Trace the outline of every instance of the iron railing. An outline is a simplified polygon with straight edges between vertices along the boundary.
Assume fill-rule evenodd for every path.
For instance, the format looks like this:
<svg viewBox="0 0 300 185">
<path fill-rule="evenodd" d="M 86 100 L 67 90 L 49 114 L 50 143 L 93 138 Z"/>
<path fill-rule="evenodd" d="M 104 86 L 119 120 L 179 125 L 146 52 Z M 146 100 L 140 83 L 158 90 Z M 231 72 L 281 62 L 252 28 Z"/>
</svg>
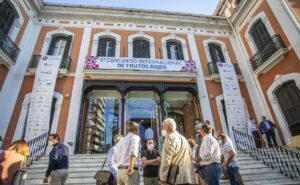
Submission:
<svg viewBox="0 0 300 185">
<path fill-rule="evenodd" d="M 280 35 L 276 34 L 272 36 L 270 41 L 261 49 L 254 54 L 250 60 L 250 63 L 253 70 L 254 71 L 260 67 L 263 64 L 274 54 L 279 50 L 282 49 L 286 48 L 286 46 L 282 39 Z"/>
<path fill-rule="evenodd" d="M 207 66 L 208 66 L 209 73 L 210 75 L 215 74 L 219 74 L 219 72 L 217 64 L 212 62 L 209 62 Z M 242 74 L 239 68 L 238 64 L 233 64 L 237 75 L 242 75 Z"/>
<path fill-rule="evenodd" d="M 16 62 L 17 58 L 19 54 L 20 50 L 17 45 L 13 42 L 13 40 L 0 29 L 0 49 L 14 62 Z"/>
<path fill-rule="evenodd" d="M 28 142 L 30 153 L 29 157 L 27 159 L 27 166 L 29 166 L 33 164 L 33 162 L 39 160 L 43 155 L 44 157 L 48 144 L 48 132 L 45 133 Z"/>
<path fill-rule="evenodd" d="M 60 66 L 59 68 L 62 69 L 68 69 L 66 70 L 70 71 L 71 65 L 72 60 L 70 56 L 66 57 L 63 57 L 61 61 Z M 31 61 L 29 65 L 29 68 L 37 68 L 39 60 L 40 60 L 41 56 L 42 55 L 33 55 L 31 59 Z"/>
<path fill-rule="evenodd" d="M 294 180 L 295 179 L 300 179 L 300 158 L 299 154 L 296 153 L 288 150 L 280 146 L 272 148 L 257 148 L 255 144 L 254 137 L 245 133 L 237 130 L 233 128 L 232 127 L 236 145 L 238 150 L 250 155 L 251 157 L 255 159 L 264 162 L 262 163 L 273 169 L 277 169 L 279 172 L 288 177 L 289 177 Z"/>
</svg>

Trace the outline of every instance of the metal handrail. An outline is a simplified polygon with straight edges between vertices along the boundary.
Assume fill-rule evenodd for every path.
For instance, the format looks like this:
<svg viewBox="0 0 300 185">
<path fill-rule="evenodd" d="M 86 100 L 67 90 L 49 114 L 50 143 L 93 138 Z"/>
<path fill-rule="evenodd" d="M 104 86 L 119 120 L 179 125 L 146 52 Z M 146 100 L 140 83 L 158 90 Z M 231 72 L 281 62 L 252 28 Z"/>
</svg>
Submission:
<svg viewBox="0 0 300 185">
<path fill-rule="evenodd" d="M 72 60 L 70 56 L 66 56 L 68 57 L 63 57 L 60 64 L 59 68 L 62 69 L 68 69 L 66 70 L 70 71 L 71 65 Z M 39 61 L 41 57 L 41 55 L 33 55 L 30 62 L 29 67 L 30 68 L 37 68 Z"/>
<path fill-rule="evenodd" d="M 0 49 L 14 62 L 16 62 L 17 58 L 19 54 L 20 50 L 18 47 L 11 38 L 7 35 L 0 29 Z"/>
<path fill-rule="evenodd" d="M 207 65 L 208 69 L 210 75 L 215 74 L 219 74 L 219 72 L 217 64 L 213 62 L 209 62 Z M 233 64 L 233 65 L 235 69 L 236 74 L 238 75 L 242 75 L 242 74 L 239 68 L 238 64 Z"/>
<path fill-rule="evenodd" d="M 45 133 L 28 142 L 30 153 L 29 157 L 27 159 L 27 166 L 29 166 L 33 164 L 33 162 L 38 160 L 43 156 L 45 155 L 48 143 L 48 132 Z"/>
<path fill-rule="evenodd" d="M 280 146 L 272 148 L 257 148 L 255 144 L 253 136 L 252 136 L 248 134 L 232 128 L 235 141 L 238 150 L 250 155 L 251 157 L 255 159 L 264 162 L 262 163 L 273 169 L 277 169 L 279 172 L 288 177 L 289 177 L 294 180 L 295 179 L 300 179 L 300 157 L 297 153 L 293 152 L 290 151 Z"/>
</svg>

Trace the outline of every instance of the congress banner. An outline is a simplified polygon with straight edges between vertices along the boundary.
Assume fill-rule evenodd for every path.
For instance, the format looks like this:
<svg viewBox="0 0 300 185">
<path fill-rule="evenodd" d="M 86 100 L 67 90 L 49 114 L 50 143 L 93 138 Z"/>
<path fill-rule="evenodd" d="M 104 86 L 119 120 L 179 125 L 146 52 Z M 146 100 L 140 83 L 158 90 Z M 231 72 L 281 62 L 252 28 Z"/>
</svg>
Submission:
<svg viewBox="0 0 300 185">
<path fill-rule="evenodd" d="M 86 58 L 85 65 L 85 69 L 100 69 L 123 70 L 131 70 L 154 71 L 158 71 L 181 72 L 196 72 L 196 68 L 195 61 L 191 60 L 187 61 L 181 60 L 165 60 L 161 59 L 139 58 L 127 58 L 119 57 L 121 58 L 113 57 L 105 57 L 91 56 L 87 56 Z"/>
<path fill-rule="evenodd" d="M 46 56 L 41 57 L 39 61 L 35 77 L 30 103 L 27 120 L 25 135 L 25 139 L 28 141 L 33 139 L 49 131 L 49 127 L 51 107 L 53 94 L 59 68 L 61 60 L 61 56 Z"/>
<path fill-rule="evenodd" d="M 233 64 L 229 63 L 219 63 L 217 64 L 220 75 L 223 92 L 223 94 L 225 102 L 226 112 L 229 130 L 230 137 L 233 139 L 232 127 L 233 127 L 244 132 L 247 132 L 247 125 L 246 112 L 241 94 L 239 85 L 236 73 Z"/>
</svg>

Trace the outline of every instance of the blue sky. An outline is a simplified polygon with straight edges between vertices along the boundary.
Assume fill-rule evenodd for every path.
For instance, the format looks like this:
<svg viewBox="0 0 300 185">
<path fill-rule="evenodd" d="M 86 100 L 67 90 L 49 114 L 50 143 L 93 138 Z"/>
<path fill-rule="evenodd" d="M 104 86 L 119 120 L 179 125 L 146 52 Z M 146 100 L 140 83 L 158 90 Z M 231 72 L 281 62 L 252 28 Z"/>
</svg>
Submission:
<svg viewBox="0 0 300 185">
<path fill-rule="evenodd" d="M 192 13 L 201 14 L 212 15 L 219 1 L 220 0 L 43 0 L 46 2 L 68 3 L 89 5 L 110 6 L 117 7 L 138 8 L 146 9 L 161 10 L 174 11 L 179 12 Z"/>
</svg>

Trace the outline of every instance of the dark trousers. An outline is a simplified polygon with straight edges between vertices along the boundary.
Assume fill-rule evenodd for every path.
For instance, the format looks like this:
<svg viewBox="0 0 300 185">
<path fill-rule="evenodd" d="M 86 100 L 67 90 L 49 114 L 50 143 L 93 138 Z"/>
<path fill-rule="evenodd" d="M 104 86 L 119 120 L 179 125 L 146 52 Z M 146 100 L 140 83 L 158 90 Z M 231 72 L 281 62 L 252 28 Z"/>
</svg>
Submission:
<svg viewBox="0 0 300 185">
<path fill-rule="evenodd" d="M 220 185 L 220 181 L 219 179 L 221 176 L 221 165 L 222 164 L 214 162 L 216 163 L 213 163 L 209 165 L 203 167 L 202 170 L 204 177 L 204 178 L 206 181 L 208 185 Z"/>
<path fill-rule="evenodd" d="M 261 148 L 260 135 L 258 130 L 254 130 L 256 131 L 252 131 L 252 133 L 256 147 L 259 148 Z"/>
<path fill-rule="evenodd" d="M 277 147 L 278 146 L 275 135 L 275 131 L 271 130 L 265 133 L 266 134 L 267 142 L 268 140 L 268 145 L 271 149 L 273 146 L 273 145 L 271 141 L 272 138 L 275 147 Z"/>
<path fill-rule="evenodd" d="M 230 185 L 240 185 L 237 180 L 237 176 L 239 169 L 239 167 L 234 167 L 228 166 L 227 169 L 229 179 L 230 183 Z"/>
</svg>

